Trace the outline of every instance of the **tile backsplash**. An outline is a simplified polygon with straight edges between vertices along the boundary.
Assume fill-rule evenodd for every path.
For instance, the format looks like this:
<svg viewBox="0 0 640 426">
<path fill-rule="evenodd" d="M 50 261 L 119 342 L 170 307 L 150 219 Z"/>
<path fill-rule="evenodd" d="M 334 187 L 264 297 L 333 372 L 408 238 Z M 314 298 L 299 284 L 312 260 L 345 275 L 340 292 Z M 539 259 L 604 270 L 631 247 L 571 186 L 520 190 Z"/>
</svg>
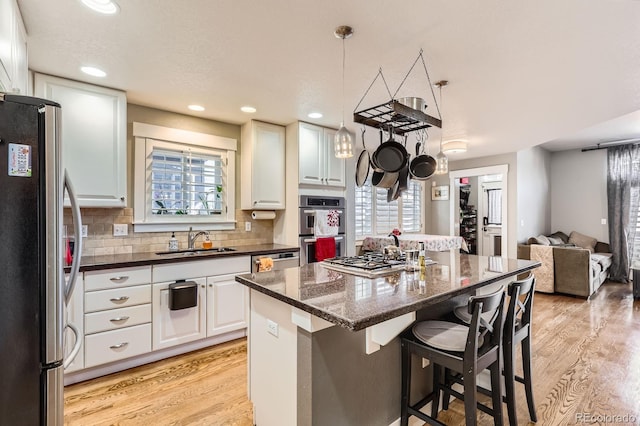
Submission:
<svg viewBox="0 0 640 426">
<path fill-rule="evenodd" d="M 84 256 L 138 253 L 164 251 L 168 250 L 168 243 L 172 232 L 134 233 L 132 224 L 133 208 L 114 209 L 86 208 L 81 210 L 83 224 L 88 226 L 87 236 L 84 240 L 83 251 Z M 209 231 L 210 237 L 215 247 L 226 246 L 238 246 L 252 244 L 264 244 L 273 242 L 273 221 L 267 220 L 252 220 L 250 211 L 236 210 L 236 226 L 234 230 L 218 231 Z M 128 229 L 128 236 L 113 236 L 113 224 L 126 224 Z M 187 248 L 187 231 L 175 232 L 181 249 Z M 70 234 L 72 231 L 72 222 L 70 210 L 64 209 L 64 222 Z M 252 231 L 245 231 L 245 222 L 252 222 Z M 201 247 L 202 236 L 196 242 L 196 248 Z"/>
</svg>

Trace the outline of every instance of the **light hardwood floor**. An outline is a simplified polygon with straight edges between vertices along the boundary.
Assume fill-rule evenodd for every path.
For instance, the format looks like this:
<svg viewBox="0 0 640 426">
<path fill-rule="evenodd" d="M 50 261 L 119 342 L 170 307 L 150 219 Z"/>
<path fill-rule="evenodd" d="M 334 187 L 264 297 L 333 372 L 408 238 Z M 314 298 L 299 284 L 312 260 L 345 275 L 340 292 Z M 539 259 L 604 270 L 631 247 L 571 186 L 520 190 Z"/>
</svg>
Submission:
<svg viewBox="0 0 640 426">
<path fill-rule="evenodd" d="M 635 424 L 640 423 L 640 301 L 633 302 L 630 285 L 606 283 L 592 300 L 537 293 L 534 303 L 533 340 L 535 382 L 534 389 L 539 425 L 613 424 L 595 416 L 635 415 Z M 67 387 L 65 391 L 65 425 L 252 425 L 251 405 L 246 397 L 246 341 L 241 339 L 232 342 Z M 449 425 L 464 425 L 463 405 L 455 401 L 447 411 L 440 414 L 439 419 Z M 518 420 L 521 425 L 528 424 L 528 414 L 522 388 L 518 385 Z M 479 425 L 494 424 L 489 416 L 481 412 L 478 416 Z M 586 415 L 594 416 L 588 422 Z"/>
</svg>

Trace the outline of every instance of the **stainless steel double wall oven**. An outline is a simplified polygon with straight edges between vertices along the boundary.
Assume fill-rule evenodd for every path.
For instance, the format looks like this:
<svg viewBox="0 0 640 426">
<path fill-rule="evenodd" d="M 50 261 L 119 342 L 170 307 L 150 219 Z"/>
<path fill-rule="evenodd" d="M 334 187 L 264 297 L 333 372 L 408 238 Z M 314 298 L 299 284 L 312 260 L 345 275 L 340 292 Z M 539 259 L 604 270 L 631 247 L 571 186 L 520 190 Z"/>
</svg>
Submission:
<svg viewBox="0 0 640 426">
<path fill-rule="evenodd" d="M 337 210 L 339 214 L 339 221 L 338 234 L 334 237 L 336 241 L 336 256 L 343 256 L 345 247 L 346 202 L 345 197 L 336 197 L 316 196 L 300 195 L 299 214 L 299 242 L 301 249 L 301 257 L 300 261 L 301 265 L 316 262 L 316 252 L 315 248 L 316 238 L 314 234 L 315 222 L 315 214 L 317 210 Z"/>
</svg>

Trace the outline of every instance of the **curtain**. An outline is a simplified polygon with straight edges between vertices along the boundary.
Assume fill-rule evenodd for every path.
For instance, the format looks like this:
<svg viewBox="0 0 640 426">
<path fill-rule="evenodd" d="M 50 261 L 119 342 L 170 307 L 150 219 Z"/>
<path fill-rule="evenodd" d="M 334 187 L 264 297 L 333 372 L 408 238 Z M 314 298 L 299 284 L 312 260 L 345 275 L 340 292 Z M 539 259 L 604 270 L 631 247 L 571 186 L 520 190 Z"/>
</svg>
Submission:
<svg viewBox="0 0 640 426">
<path fill-rule="evenodd" d="M 632 144 L 607 148 L 607 189 L 610 249 L 613 254 L 609 277 L 612 281 L 629 282 L 630 259 L 633 257 L 640 197 L 640 147 Z"/>
<path fill-rule="evenodd" d="M 502 224 L 502 219 L 501 215 L 502 211 L 501 195 L 502 189 L 487 189 L 488 201 L 488 224 Z"/>
</svg>

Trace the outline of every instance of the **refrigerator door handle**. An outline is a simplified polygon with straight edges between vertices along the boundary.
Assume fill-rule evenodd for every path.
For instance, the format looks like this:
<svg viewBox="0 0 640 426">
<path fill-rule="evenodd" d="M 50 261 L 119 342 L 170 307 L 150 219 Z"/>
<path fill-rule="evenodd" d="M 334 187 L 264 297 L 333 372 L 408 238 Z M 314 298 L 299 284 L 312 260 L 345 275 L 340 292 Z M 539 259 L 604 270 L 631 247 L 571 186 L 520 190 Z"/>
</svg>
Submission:
<svg viewBox="0 0 640 426">
<path fill-rule="evenodd" d="M 73 348 L 64 360 L 63 363 L 63 369 L 67 369 L 71 364 L 79 353 L 81 346 L 81 337 L 77 328 L 71 323 L 67 323 L 66 328 L 68 327 L 75 335 L 75 343 Z"/>
<path fill-rule="evenodd" d="M 73 186 L 69 177 L 66 168 L 64 174 L 64 185 L 69 195 L 76 239 L 74 249 L 74 254 L 68 281 L 65 285 L 64 292 L 65 304 L 68 305 L 74 290 L 77 276 L 79 272 L 83 241 L 82 240 L 82 221 L 79 207 Z"/>
</svg>

